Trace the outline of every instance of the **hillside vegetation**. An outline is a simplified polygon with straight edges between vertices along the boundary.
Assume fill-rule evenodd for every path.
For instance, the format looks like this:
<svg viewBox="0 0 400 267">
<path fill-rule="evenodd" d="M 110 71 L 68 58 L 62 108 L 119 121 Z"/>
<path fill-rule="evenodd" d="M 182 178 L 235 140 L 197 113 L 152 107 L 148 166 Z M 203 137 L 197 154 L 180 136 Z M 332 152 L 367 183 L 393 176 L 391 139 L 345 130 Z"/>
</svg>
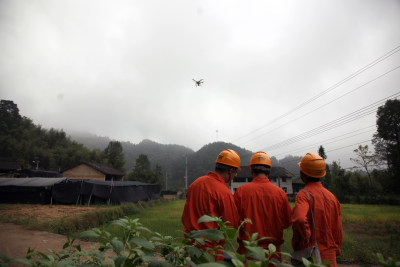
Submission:
<svg viewBox="0 0 400 267">
<path fill-rule="evenodd" d="M 38 166 L 41 170 L 61 171 L 75 166 L 83 161 L 88 161 L 108 165 L 127 173 L 124 178 L 159 183 L 165 188 L 165 179 L 169 190 L 180 190 L 185 187 L 186 168 L 188 177 L 188 185 L 214 168 L 214 163 L 218 154 L 226 148 L 234 149 L 241 156 L 241 165 L 248 165 L 253 152 L 230 143 L 218 142 L 207 144 L 197 151 L 180 145 L 172 144 L 167 145 L 148 140 L 144 140 L 137 144 L 110 140 L 108 137 L 100 137 L 88 134 L 84 135 L 75 134 L 67 135 L 63 130 L 51 129 L 44 129 L 39 125 L 35 125 L 32 120 L 19 114 L 19 109 L 13 101 L 7 100 L 0 100 L 0 157 L 10 158 L 19 162 L 25 168 Z M 374 136 L 375 149 L 377 154 L 372 154 L 367 146 L 360 146 L 354 150 L 355 156 L 352 160 L 362 168 L 364 172 L 346 170 L 341 167 L 339 162 L 333 161 L 327 168 L 327 174 L 322 180 L 323 185 L 334 193 L 341 202 L 354 203 L 400 204 L 399 189 L 400 145 L 395 137 L 400 135 L 397 129 L 400 129 L 400 101 L 389 101 L 378 109 L 377 120 L 378 131 Z M 275 157 L 271 158 L 272 165 L 284 167 L 297 177 L 299 172 L 297 163 L 301 160 L 300 156 L 289 155 L 278 161 Z M 138 159 L 142 159 L 143 166 L 148 166 L 148 171 L 137 170 Z M 323 158 L 327 158 L 321 144 L 318 152 Z M 376 166 L 388 166 L 384 169 L 375 169 Z M 140 176 L 144 173 L 150 174 L 145 177 Z"/>
</svg>

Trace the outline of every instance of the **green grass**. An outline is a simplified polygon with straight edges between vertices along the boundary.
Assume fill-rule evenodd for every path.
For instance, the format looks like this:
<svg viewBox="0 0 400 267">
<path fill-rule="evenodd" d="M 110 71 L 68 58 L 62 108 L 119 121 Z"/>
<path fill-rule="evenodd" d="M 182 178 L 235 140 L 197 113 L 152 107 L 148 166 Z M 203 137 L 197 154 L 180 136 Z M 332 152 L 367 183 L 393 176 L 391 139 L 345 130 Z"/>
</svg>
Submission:
<svg viewBox="0 0 400 267">
<path fill-rule="evenodd" d="M 155 206 L 149 208 L 145 208 L 138 213 L 128 217 L 133 218 L 139 218 L 139 222 L 145 227 L 155 232 L 161 233 L 166 236 L 171 236 L 175 238 L 179 241 L 183 239 L 183 226 L 181 222 L 181 218 L 184 204 L 185 204 L 185 200 L 174 200 L 176 201 L 171 201 Z M 115 236 L 121 237 L 122 234 L 119 227 L 113 226 L 104 225 L 103 228 Z M 144 233 L 145 237 L 148 234 Z"/>
<path fill-rule="evenodd" d="M 373 205 L 344 204 L 342 204 L 342 219 L 343 223 L 360 223 L 371 222 L 378 223 L 378 222 L 382 223 L 389 222 L 391 223 L 396 222 L 400 223 L 400 206 Z"/>
<path fill-rule="evenodd" d="M 343 255 L 340 259 L 351 262 L 365 262 L 370 263 L 375 261 L 369 256 L 373 253 L 381 252 L 386 257 L 390 256 L 400 258 L 400 206 L 373 205 L 342 204 L 342 219 L 345 236 L 342 251 Z"/>
<path fill-rule="evenodd" d="M 358 263 L 363 264 L 376 263 L 373 257 L 373 253 L 380 252 L 385 256 L 400 257 L 400 238 L 399 234 L 400 224 L 400 206 L 366 205 L 342 204 L 342 216 L 344 231 L 344 239 L 342 249 L 342 256 L 338 258 L 338 262 L 345 263 Z M 146 208 L 138 213 L 129 217 L 134 218 L 139 218 L 142 224 L 153 231 L 172 236 L 179 240 L 183 238 L 181 218 L 185 200 L 177 200 Z M 282 246 L 282 251 L 288 252 L 292 252 L 291 244 L 292 232 L 292 228 L 284 230 L 284 236 L 285 242 Z M 114 234 L 118 234 L 118 228 L 105 227 Z"/>
</svg>

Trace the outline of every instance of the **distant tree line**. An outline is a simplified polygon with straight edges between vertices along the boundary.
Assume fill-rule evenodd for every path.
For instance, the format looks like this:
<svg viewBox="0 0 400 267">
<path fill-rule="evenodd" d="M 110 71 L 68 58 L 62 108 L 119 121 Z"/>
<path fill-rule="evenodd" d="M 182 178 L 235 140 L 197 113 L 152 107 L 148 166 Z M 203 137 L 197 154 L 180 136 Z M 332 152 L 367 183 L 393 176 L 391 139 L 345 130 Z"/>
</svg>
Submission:
<svg viewBox="0 0 400 267">
<path fill-rule="evenodd" d="M 124 180 L 134 180 L 165 185 L 165 177 L 168 177 L 168 189 L 182 190 L 185 184 L 184 179 L 187 166 L 188 178 L 189 185 L 198 177 L 204 175 L 209 171 L 214 169 L 214 162 L 219 152 L 228 147 L 238 152 L 241 157 L 241 165 L 248 165 L 253 152 L 234 145 L 230 143 L 217 142 L 206 145 L 196 152 L 182 146 L 158 144 L 147 139 L 136 145 L 128 142 L 109 141 L 107 146 L 103 149 L 90 149 L 66 136 L 63 130 L 52 129 L 48 130 L 34 124 L 30 118 L 20 116 L 18 106 L 11 100 L 0 100 L 0 157 L 8 157 L 22 162 L 24 167 L 32 167 L 34 161 L 39 162 L 39 168 L 47 170 L 61 171 L 77 165 L 83 161 L 95 162 L 110 166 L 123 172 L 128 171 Z M 354 150 L 355 156 L 352 160 L 363 171 L 346 170 L 341 167 L 339 162 L 333 162 L 327 166 L 327 175 L 321 182 L 329 189 L 343 202 L 376 203 L 390 203 L 396 200 L 400 192 L 400 100 L 388 100 L 384 105 L 378 108 L 377 115 L 377 131 L 374 136 L 373 143 L 375 147 L 375 153 L 370 152 L 368 146 L 360 146 Z M 297 163 L 301 160 L 300 156 L 289 155 L 278 161 L 275 157 L 271 158 L 273 166 L 282 166 L 297 176 L 299 172 Z M 323 158 L 327 159 L 324 149 L 321 145 L 318 152 Z"/>
</svg>

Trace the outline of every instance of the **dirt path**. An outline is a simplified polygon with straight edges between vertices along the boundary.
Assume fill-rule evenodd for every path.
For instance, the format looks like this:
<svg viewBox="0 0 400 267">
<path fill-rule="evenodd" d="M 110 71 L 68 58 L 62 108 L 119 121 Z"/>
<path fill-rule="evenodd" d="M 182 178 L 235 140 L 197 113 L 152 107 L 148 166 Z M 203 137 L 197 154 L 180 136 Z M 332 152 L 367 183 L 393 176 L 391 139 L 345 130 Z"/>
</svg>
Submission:
<svg viewBox="0 0 400 267">
<path fill-rule="evenodd" d="M 22 226 L 17 225 L 10 223 L 0 223 L 0 254 L 3 254 L 13 258 L 24 258 L 28 249 L 29 248 L 42 252 L 46 254 L 51 254 L 48 250 L 50 248 L 58 251 L 62 250 L 63 246 L 67 240 L 65 236 L 44 231 L 40 231 L 27 229 Z M 82 248 L 86 250 L 90 249 L 90 245 L 91 246 L 95 244 L 91 242 L 80 241 L 80 239 L 77 243 L 81 244 Z"/>
<path fill-rule="evenodd" d="M 61 251 L 67 239 L 65 236 L 44 231 L 32 230 L 22 226 L 9 223 L 0 223 L 0 253 L 8 256 L 12 258 L 24 258 L 29 247 L 30 248 L 47 254 L 51 253 L 47 250 L 50 248 L 56 251 Z M 34 220 L 40 223 L 45 222 L 49 222 L 56 219 L 63 218 L 101 208 L 101 207 L 68 206 L 66 205 L 47 205 L 25 204 L 0 204 L 0 216 L 6 218 L 10 221 L 17 219 L 22 220 Z M 82 241 L 76 241 L 75 244 L 81 244 L 82 249 L 89 250 L 91 245 L 94 245 L 94 243 Z"/>
</svg>

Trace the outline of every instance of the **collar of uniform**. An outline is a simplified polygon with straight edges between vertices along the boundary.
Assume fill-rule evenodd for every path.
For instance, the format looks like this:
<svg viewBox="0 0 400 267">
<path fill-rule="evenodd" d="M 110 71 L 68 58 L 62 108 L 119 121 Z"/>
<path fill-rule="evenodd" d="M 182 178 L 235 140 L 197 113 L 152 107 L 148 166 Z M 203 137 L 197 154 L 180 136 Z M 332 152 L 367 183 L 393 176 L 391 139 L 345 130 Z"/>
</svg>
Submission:
<svg viewBox="0 0 400 267">
<path fill-rule="evenodd" d="M 270 182 L 271 181 L 267 178 L 269 177 L 257 177 L 253 179 L 253 182 L 264 183 Z"/>
<path fill-rule="evenodd" d="M 307 183 L 306 187 L 322 187 L 322 183 L 320 182 L 312 182 L 310 183 L 311 182 Z"/>
<path fill-rule="evenodd" d="M 225 184 L 225 183 L 224 179 L 218 174 L 219 173 L 213 172 L 212 171 L 208 173 L 207 176 L 214 178 L 219 181 Z"/>
</svg>

